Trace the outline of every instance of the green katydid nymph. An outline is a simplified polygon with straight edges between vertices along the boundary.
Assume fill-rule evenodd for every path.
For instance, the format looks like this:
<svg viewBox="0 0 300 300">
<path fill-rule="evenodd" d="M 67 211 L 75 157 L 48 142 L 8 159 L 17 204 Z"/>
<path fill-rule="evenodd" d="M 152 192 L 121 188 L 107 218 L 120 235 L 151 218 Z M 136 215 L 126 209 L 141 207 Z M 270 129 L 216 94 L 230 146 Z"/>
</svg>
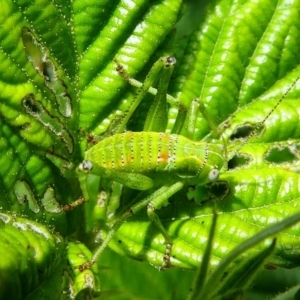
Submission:
<svg viewBox="0 0 300 300">
<path fill-rule="evenodd" d="M 183 136 L 172 134 L 153 132 L 127 132 L 120 134 L 116 134 L 101 141 L 90 149 L 85 154 L 85 161 L 81 164 L 81 169 L 108 178 L 112 178 L 116 181 L 123 184 L 128 187 L 139 190 L 145 190 L 156 187 L 164 183 L 182 180 L 190 184 L 205 184 L 218 178 L 219 172 L 224 163 L 223 151 L 223 145 L 218 145 L 192 141 Z M 160 174 L 164 174 L 162 182 Z"/>
<path fill-rule="evenodd" d="M 190 139 L 195 128 L 195 122 L 199 106 L 203 113 L 200 101 L 194 98 L 189 111 L 179 106 L 175 99 L 167 98 L 167 87 L 172 72 L 172 68 L 176 61 L 174 57 L 163 57 L 155 64 L 141 88 L 130 110 L 122 122 L 116 134 L 105 138 L 85 152 L 85 158 L 79 167 L 81 171 L 99 176 L 122 184 L 127 187 L 141 191 L 150 190 L 143 199 L 134 204 L 113 223 L 105 238 L 94 254 L 91 260 L 78 267 L 81 271 L 93 265 L 126 219 L 135 214 L 146 207 L 149 218 L 154 223 L 165 239 L 166 247 L 161 268 L 163 269 L 171 265 L 172 238 L 166 230 L 155 211 L 165 205 L 170 197 L 187 185 L 203 185 L 217 180 L 221 169 L 227 167 L 227 152 L 225 144 L 218 144 L 194 141 Z M 124 132 L 126 124 L 144 96 L 151 89 L 151 84 L 162 68 L 163 70 L 154 101 L 147 116 L 146 125 L 143 132 Z M 179 112 L 171 134 L 165 133 L 165 126 L 155 127 L 167 113 L 163 108 L 166 107 L 166 100 L 178 106 Z M 253 131 L 242 143 L 238 151 L 257 131 L 282 101 L 293 86 L 295 81 L 279 100 L 273 108 L 266 116 L 263 121 L 257 124 Z M 124 78 L 134 84 L 119 65 L 117 69 Z M 181 131 L 185 127 L 185 134 Z"/>
<path fill-rule="evenodd" d="M 162 269 L 169 265 L 170 256 L 169 252 L 172 246 L 172 242 L 160 221 L 154 212 L 155 208 L 159 208 L 175 193 L 188 184 L 196 185 L 203 184 L 217 180 L 219 175 L 219 171 L 222 167 L 224 163 L 223 151 L 223 145 L 212 144 L 201 142 L 194 142 L 180 135 L 151 132 L 126 132 L 126 133 L 114 135 L 103 140 L 88 150 L 85 154 L 85 159 L 80 166 L 81 170 L 113 180 L 131 188 L 139 190 L 157 189 L 154 193 L 130 208 L 112 228 L 110 232 L 90 262 L 80 268 L 84 269 L 95 262 L 102 251 L 124 220 L 132 214 L 136 213 L 146 205 L 149 217 L 157 226 L 166 238 L 167 244 L 166 252 Z"/>
</svg>

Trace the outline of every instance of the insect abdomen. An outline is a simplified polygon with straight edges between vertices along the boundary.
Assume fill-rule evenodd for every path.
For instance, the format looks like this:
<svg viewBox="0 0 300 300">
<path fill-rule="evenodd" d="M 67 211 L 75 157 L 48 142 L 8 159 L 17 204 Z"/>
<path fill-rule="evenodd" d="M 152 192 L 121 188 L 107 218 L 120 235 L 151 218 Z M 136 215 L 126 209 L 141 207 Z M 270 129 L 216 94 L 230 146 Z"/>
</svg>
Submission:
<svg viewBox="0 0 300 300">
<path fill-rule="evenodd" d="M 175 135 L 169 135 L 164 133 L 148 132 L 126 132 L 126 133 L 114 135 L 103 140 L 86 152 L 86 159 L 91 161 L 106 169 L 112 169 L 120 171 L 129 172 L 141 173 L 157 171 L 170 170 L 175 168 L 175 163 L 177 144 L 179 136 Z"/>
</svg>

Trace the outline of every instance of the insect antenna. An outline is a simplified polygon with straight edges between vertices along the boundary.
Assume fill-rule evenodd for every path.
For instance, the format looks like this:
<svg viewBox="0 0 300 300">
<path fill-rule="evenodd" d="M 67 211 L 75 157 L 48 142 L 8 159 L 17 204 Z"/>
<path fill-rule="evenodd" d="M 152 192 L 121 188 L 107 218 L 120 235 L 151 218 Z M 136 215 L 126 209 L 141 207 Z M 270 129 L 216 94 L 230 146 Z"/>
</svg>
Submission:
<svg viewBox="0 0 300 300">
<path fill-rule="evenodd" d="M 252 137 L 256 135 L 259 129 L 263 126 L 266 121 L 273 113 L 281 103 L 286 97 L 287 95 L 292 89 L 298 81 L 300 78 L 300 76 L 298 76 L 294 81 L 288 88 L 285 92 L 277 102 L 276 104 L 264 118 L 264 119 L 256 124 L 254 128 L 249 134 L 249 135 L 245 137 L 241 143 L 235 151 L 235 153 L 231 159 L 236 155 L 239 153 L 239 152 L 243 147 Z"/>
</svg>

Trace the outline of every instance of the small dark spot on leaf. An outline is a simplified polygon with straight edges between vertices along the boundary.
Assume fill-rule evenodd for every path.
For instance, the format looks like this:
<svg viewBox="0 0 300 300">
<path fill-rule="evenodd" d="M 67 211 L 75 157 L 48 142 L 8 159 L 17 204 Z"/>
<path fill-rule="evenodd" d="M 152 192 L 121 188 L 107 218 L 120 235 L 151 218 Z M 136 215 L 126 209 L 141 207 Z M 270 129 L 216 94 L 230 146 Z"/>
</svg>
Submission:
<svg viewBox="0 0 300 300">
<path fill-rule="evenodd" d="M 34 96 L 33 94 L 30 94 L 26 95 L 23 99 L 23 104 L 26 110 L 29 111 L 34 114 L 39 113 L 39 109 L 37 105 L 34 102 Z"/>
<path fill-rule="evenodd" d="M 276 163 L 278 164 L 292 162 L 298 159 L 297 158 L 297 157 L 295 153 L 294 154 L 295 149 L 291 149 L 293 148 L 286 146 L 287 147 L 275 146 L 273 147 L 271 147 L 267 153 L 266 152 L 265 159 L 266 161 L 272 163 Z"/>
<path fill-rule="evenodd" d="M 263 267 L 265 267 L 265 269 L 272 270 L 276 270 L 277 268 L 273 265 L 267 264 Z"/>
<path fill-rule="evenodd" d="M 230 191 L 229 186 L 227 182 L 222 180 L 217 180 L 219 181 L 212 182 L 208 184 L 207 185 L 207 192 L 209 195 L 209 196 L 202 200 L 201 203 L 202 205 L 210 201 L 215 200 L 219 201 L 224 199 L 229 193 Z"/>
<path fill-rule="evenodd" d="M 37 269 L 39 276 L 43 276 L 43 275 L 45 272 L 46 271 L 39 268 Z"/>
<path fill-rule="evenodd" d="M 260 133 L 262 131 L 263 127 L 264 126 L 257 126 L 250 124 L 245 124 L 241 126 L 238 126 L 230 137 L 230 140 L 234 140 L 247 138 L 249 136 L 255 131 L 257 131 L 255 134 L 255 135 Z"/>
<path fill-rule="evenodd" d="M 222 277 L 223 279 L 227 277 L 229 273 L 227 270 L 226 273 L 225 271 Z"/>
<path fill-rule="evenodd" d="M 249 164 L 250 160 L 251 160 L 249 156 L 238 154 L 239 155 L 234 155 L 228 162 L 228 169 L 233 169 L 244 166 L 248 164 Z"/>
</svg>

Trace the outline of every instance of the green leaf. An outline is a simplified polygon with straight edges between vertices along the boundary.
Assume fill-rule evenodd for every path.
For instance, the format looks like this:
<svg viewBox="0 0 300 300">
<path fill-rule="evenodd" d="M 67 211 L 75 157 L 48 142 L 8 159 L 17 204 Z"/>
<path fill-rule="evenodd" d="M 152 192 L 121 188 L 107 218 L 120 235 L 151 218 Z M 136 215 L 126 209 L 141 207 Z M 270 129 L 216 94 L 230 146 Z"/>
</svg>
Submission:
<svg viewBox="0 0 300 300">
<path fill-rule="evenodd" d="M 140 72 L 156 52 L 176 23 L 182 7 L 182 2 L 177 0 L 151 1 L 48 1 L 12 1 L 0 0 L 1 9 L 0 22 L 0 58 L 2 71 L 0 77 L 1 93 L 0 97 L 1 169 L 0 173 L 1 211 L 5 213 L 20 215 L 28 220 L 35 220 L 67 237 L 72 234 L 76 239 L 87 240 L 86 231 L 90 230 L 82 220 L 85 212 L 83 206 L 71 212 L 64 212 L 62 207 L 82 196 L 76 169 L 82 159 L 86 146 L 86 141 L 95 133 L 104 131 L 109 125 L 109 119 L 104 121 L 104 128 L 98 125 L 111 113 L 127 110 L 129 103 L 123 96 L 130 88 L 125 80 L 117 73 L 114 58 L 128 66 L 128 73 L 134 76 Z M 60 280 L 66 287 L 74 275 L 67 274 L 63 277 L 54 267 L 49 269 L 49 288 L 59 285 Z M 82 277 L 87 278 L 85 273 L 75 275 L 74 290 L 81 294 L 86 284 Z M 82 260 L 74 260 L 74 268 L 88 259 L 85 255 Z M 28 293 L 35 289 L 36 285 L 28 286 Z M 41 297 L 40 291 L 36 291 L 36 298 Z M 10 274 L 11 268 L 9 267 L 4 275 Z M 47 255 L 42 247 L 41 254 Z M 88 276 L 95 276 L 94 270 Z"/>
<path fill-rule="evenodd" d="M 142 299 L 144 300 L 161 298 L 162 299 L 173 297 L 172 299 L 185 299 L 186 295 L 187 295 L 194 272 L 183 270 L 178 268 L 170 270 L 166 270 L 166 272 L 160 272 L 152 266 L 148 264 L 130 259 L 126 257 L 120 256 L 108 249 L 106 250 L 101 257 L 101 268 L 99 268 L 99 275 L 104 289 L 101 296 L 109 298 L 109 296 L 116 300 L 129 299 Z M 141 282 L 148 283 L 146 284 L 141 284 Z M 121 269 L 121 277 L 119 275 Z"/>
<path fill-rule="evenodd" d="M 78 180 L 74 171 L 82 155 L 80 130 L 85 132 L 92 130 L 117 104 L 127 84 L 115 70 L 116 66 L 112 59 L 116 56 L 120 62 L 131 62 L 129 73 L 134 75 L 141 69 L 175 24 L 182 2 L 173 0 L 150 4 L 144 1 L 130 3 L 117 1 L 112 5 L 107 5 L 106 1 L 96 1 L 89 3 L 78 1 L 66 6 L 47 1 L 31 2 L 32 1 L 3 2 L 3 11 L 1 15 L 1 61 L 8 66 L 2 74 L 0 82 L 2 86 L 1 101 L 2 143 L 6 156 L 2 157 L 3 161 L 12 161 L 13 165 L 5 164 L 1 171 L 1 178 L 14 177 L 9 180 L 3 180 L 2 186 L 7 198 L 4 202 L 5 209 L 13 209 L 34 218 L 44 219 L 43 215 L 38 213 L 38 207 L 48 188 L 54 188 L 54 198 L 63 203 L 76 199 L 81 193 L 78 187 Z M 16 193 L 19 199 L 29 197 L 36 208 L 21 206 L 16 202 Z M 105 16 L 106 21 L 102 20 L 102 28 L 88 13 L 93 17 Z M 56 224 L 61 231 L 68 225 Z M 17 183 L 15 195 L 12 191 L 16 181 Z M 167 12 L 167 18 L 162 17 L 163 10 Z M 95 35 L 89 37 L 87 32 Z M 72 189 L 65 188 L 71 184 Z"/>
<path fill-rule="evenodd" d="M 23 299 L 42 283 L 55 269 L 61 262 L 64 255 L 65 244 L 63 238 L 56 234 L 51 233 L 47 228 L 35 222 L 20 218 L 16 218 L 6 214 L 1 213 L 1 229 L 0 233 L 1 253 L 1 278 L 0 299 L 8 298 L 17 299 Z"/>
<path fill-rule="evenodd" d="M 114 126 L 113 121 L 126 113 L 136 92 L 117 72 L 114 57 L 131 77 L 142 80 L 158 56 L 173 53 L 171 32 L 182 12 L 180 0 L 146 1 L 12 1 L 0 0 L 0 58 L 2 71 L 0 77 L 0 125 L 1 167 L 0 171 L 1 211 L 21 215 L 28 220 L 36 220 L 65 236 L 73 235 L 87 244 L 92 225 L 98 220 L 92 213 L 97 197 L 91 197 L 91 202 L 71 213 L 61 212 L 61 206 L 82 196 L 75 170 L 82 159 L 86 146 L 86 141 Z M 300 30 L 299 26 L 300 2 L 283 1 L 221 0 L 207 4 L 192 2 L 185 15 L 185 23 L 192 21 L 193 33 L 186 29 L 184 22 L 178 25 L 185 38 L 177 37 L 177 66 L 168 92 L 187 107 L 196 96 L 204 103 L 210 116 L 224 133 L 230 159 L 237 150 L 240 157 L 246 157 L 250 163 L 232 163 L 229 171 L 224 168 L 220 179 L 230 188 L 216 204 L 220 215 L 212 255 L 213 267 L 234 247 L 267 226 L 297 211 L 299 199 L 299 152 L 299 83 L 294 87 L 274 112 L 273 107 L 299 75 L 300 47 L 299 42 Z M 214 193 L 213 186 L 177 193 L 168 207 L 160 209 L 159 215 L 174 240 L 171 263 L 181 268 L 196 268 L 201 261 L 211 222 L 211 198 Z M 160 266 L 165 252 L 164 239 L 151 224 L 144 211 L 123 225 L 110 246 L 117 251 L 131 257 Z M 299 265 L 299 225 L 279 234 L 277 247 L 269 265 L 291 267 Z M 206 121 L 199 114 L 194 139 L 223 144 L 221 139 L 214 138 Z M 48 284 L 55 289 L 61 281 L 65 287 L 72 276 L 67 272 L 64 278 L 51 261 Z M 245 146 L 237 139 L 244 130 L 255 128 L 271 112 L 263 126 Z M 125 203 L 134 198 L 135 192 L 126 191 L 121 198 Z M 177 113 L 177 107 L 171 107 L 169 114 L 169 129 Z M 114 280 L 117 275 L 120 283 L 124 279 L 118 270 L 112 274 Z M 163 298 L 170 297 L 169 289 L 161 293 Z M 144 107 L 146 115 L 149 108 L 146 96 Z M 261 251 L 265 245 L 259 245 L 253 251 Z M 84 213 L 88 223 L 87 228 L 83 221 Z M 197 202 L 187 200 L 186 193 Z M 113 203 L 113 211 L 120 202 Z M 4 277 L 12 271 L 11 266 Z M 12 245 L 18 245 L 11 238 Z M 48 257 L 42 247 L 42 254 Z M 74 263 L 82 264 L 76 258 Z M 137 122 L 133 119 L 133 129 Z"/>
<path fill-rule="evenodd" d="M 273 298 L 273 300 L 281 300 L 296 299 L 298 297 L 299 293 L 299 285 L 297 285 L 289 289 L 283 293 L 280 294 Z"/>
</svg>

